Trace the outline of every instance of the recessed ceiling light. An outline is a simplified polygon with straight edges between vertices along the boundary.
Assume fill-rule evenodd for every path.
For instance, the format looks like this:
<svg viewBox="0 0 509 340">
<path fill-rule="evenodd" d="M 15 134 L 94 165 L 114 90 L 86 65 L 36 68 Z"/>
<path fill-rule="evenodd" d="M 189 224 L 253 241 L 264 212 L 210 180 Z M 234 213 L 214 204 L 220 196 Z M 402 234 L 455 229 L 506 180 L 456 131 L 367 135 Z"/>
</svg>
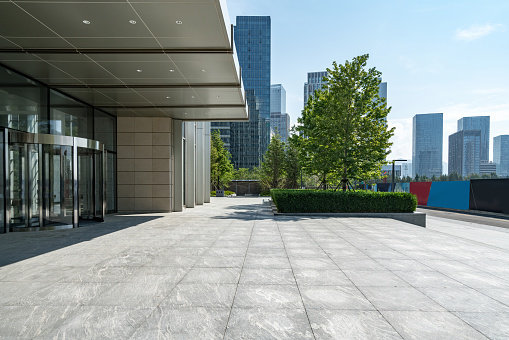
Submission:
<svg viewBox="0 0 509 340">
<path fill-rule="evenodd" d="M 183 113 L 186 115 L 187 115 L 187 112 Z"/>
<path fill-rule="evenodd" d="M 177 19 L 176 24 L 181 25 L 183 22 L 179 20 L 178 21 Z"/>
<path fill-rule="evenodd" d="M 143 71 L 140 69 L 135 70 L 140 73 Z"/>
<path fill-rule="evenodd" d="M 87 20 L 83 20 L 82 22 L 87 25 L 89 25 L 91 22 Z"/>
<path fill-rule="evenodd" d="M 134 24 L 138 23 L 134 20 L 130 20 L 129 23 L 134 25 Z"/>
<path fill-rule="evenodd" d="M 202 72 L 206 72 L 206 70 L 204 69 L 202 69 Z"/>
<path fill-rule="evenodd" d="M 208 112 L 205 112 L 206 115 L 208 115 Z"/>
<path fill-rule="evenodd" d="M 174 72 L 176 71 L 173 69 L 168 70 L 173 73 Z"/>
<path fill-rule="evenodd" d="M 166 96 L 166 99 L 170 99 L 171 97 L 170 96 Z"/>
<path fill-rule="evenodd" d="M 196 98 L 194 97 L 196 96 L 192 96 L 192 99 Z"/>
<path fill-rule="evenodd" d="M 229 113 L 226 112 L 225 114 L 227 115 Z"/>
<path fill-rule="evenodd" d="M 217 94 L 216 98 L 220 98 L 219 94 L 218 96 Z"/>
</svg>

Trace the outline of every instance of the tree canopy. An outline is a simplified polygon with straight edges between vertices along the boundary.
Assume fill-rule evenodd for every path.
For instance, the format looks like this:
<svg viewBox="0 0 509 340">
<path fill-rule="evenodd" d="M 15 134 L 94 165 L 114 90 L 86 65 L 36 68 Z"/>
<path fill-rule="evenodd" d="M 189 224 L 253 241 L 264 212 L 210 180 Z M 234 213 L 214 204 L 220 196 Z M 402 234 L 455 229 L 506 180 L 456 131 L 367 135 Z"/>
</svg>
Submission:
<svg viewBox="0 0 509 340">
<path fill-rule="evenodd" d="M 374 68 L 366 69 L 366 65 L 369 58 L 368 54 L 356 57 L 351 61 L 346 61 L 344 65 L 338 65 L 335 61 L 331 69 L 327 69 L 328 75 L 324 79 L 325 83 L 322 89 L 317 91 L 311 96 L 303 112 L 296 130 L 299 134 L 292 137 L 292 142 L 298 147 L 301 162 L 307 172 L 313 174 L 318 175 L 325 189 L 329 182 L 341 183 L 345 191 L 349 180 L 361 180 L 379 177 L 382 164 L 387 164 L 386 157 L 390 153 L 389 149 L 392 144 L 388 141 L 394 135 L 394 128 L 389 129 L 386 120 L 391 108 L 386 106 L 386 100 L 378 95 L 381 81 L 381 73 Z"/>
<path fill-rule="evenodd" d="M 230 160 L 231 156 L 224 146 L 224 142 L 221 140 L 219 130 L 212 131 L 211 140 L 211 180 L 212 184 L 216 190 L 221 189 L 225 186 L 230 183 L 233 178 L 234 172 L 233 166 Z"/>
</svg>

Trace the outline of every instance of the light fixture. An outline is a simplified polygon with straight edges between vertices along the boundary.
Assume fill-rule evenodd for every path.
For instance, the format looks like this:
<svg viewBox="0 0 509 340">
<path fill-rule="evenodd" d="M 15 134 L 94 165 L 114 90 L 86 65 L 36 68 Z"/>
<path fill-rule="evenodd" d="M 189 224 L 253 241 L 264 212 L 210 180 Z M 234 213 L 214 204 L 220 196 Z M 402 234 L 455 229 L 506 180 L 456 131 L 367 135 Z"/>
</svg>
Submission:
<svg viewBox="0 0 509 340">
<path fill-rule="evenodd" d="M 192 96 L 192 99 L 196 98 L 194 97 L 196 96 Z"/>
<path fill-rule="evenodd" d="M 217 94 L 216 98 L 220 98 L 219 94 L 218 96 Z"/>
<path fill-rule="evenodd" d="M 227 111 L 225 114 L 228 115 Z"/>
<path fill-rule="evenodd" d="M 202 72 L 206 72 L 206 70 L 204 69 L 202 69 Z"/>
<path fill-rule="evenodd" d="M 187 115 L 187 112 L 183 113 L 186 115 Z"/>
<path fill-rule="evenodd" d="M 179 20 L 178 21 L 177 19 L 176 24 L 181 25 L 183 22 Z"/>
<path fill-rule="evenodd" d="M 168 70 L 173 73 L 174 72 L 176 71 L 173 69 Z"/>
<path fill-rule="evenodd" d="M 171 97 L 170 96 L 166 96 L 166 99 L 170 99 Z"/>
<path fill-rule="evenodd" d="M 134 25 L 134 24 L 138 23 L 134 20 L 130 20 L 129 23 Z"/>
<path fill-rule="evenodd" d="M 87 25 L 89 25 L 91 22 L 87 20 L 83 20 L 82 22 Z"/>
<path fill-rule="evenodd" d="M 135 70 L 139 73 L 141 73 L 143 71 L 140 69 Z"/>
<path fill-rule="evenodd" d="M 208 112 L 205 112 L 206 115 L 208 115 Z"/>
</svg>

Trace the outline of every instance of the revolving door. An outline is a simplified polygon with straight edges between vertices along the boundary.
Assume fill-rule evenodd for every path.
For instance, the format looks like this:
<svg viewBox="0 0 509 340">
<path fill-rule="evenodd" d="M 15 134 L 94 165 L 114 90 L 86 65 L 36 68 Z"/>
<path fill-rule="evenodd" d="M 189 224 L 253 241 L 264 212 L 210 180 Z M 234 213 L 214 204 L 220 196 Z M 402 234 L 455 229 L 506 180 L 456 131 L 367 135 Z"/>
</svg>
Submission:
<svg viewBox="0 0 509 340">
<path fill-rule="evenodd" d="M 6 231 L 27 231 L 78 227 L 81 221 L 97 220 L 102 222 L 105 212 L 105 155 L 103 143 L 76 137 L 26 133 L 17 131 L 6 130 L 4 134 L 6 148 L 5 159 L 5 170 L 6 175 L 5 188 L 6 203 L 5 216 Z"/>
</svg>

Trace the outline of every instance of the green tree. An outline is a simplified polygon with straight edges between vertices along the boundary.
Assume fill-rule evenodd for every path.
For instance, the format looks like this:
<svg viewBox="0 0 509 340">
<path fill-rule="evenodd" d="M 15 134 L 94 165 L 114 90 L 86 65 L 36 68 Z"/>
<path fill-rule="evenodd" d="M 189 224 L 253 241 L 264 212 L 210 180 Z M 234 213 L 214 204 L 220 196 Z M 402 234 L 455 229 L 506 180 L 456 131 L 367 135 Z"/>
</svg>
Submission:
<svg viewBox="0 0 509 340">
<path fill-rule="evenodd" d="M 301 172 L 301 168 L 298 155 L 298 152 L 295 146 L 290 143 L 286 147 L 285 151 L 285 155 L 284 170 L 286 175 L 285 186 L 286 188 L 293 189 L 299 188 L 299 184 Z"/>
<path fill-rule="evenodd" d="M 220 139 L 220 131 L 216 130 L 212 132 L 211 139 L 211 183 L 216 190 L 224 188 L 233 178 L 234 171 L 233 170 L 233 166 L 230 160 L 231 156 L 227 149 L 224 146 L 224 142 Z"/>
<path fill-rule="evenodd" d="M 262 163 L 261 168 L 261 184 L 263 189 L 280 188 L 283 186 L 285 173 L 284 169 L 285 157 L 285 150 L 284 143 L 281 141 L 279 136 L 276 135 L 272 137 Z"/>
<path fill-rule="evenodd" d="M 334 61 L 332 69 L 327 69 L 328 76 L 324 78 L 325 84 L 322 90 L 316 91 L 314 96 L 310 99 L 298 121 L 301 125 L 297 127 L 300 137 L 301 157 L 306 168 L 310 171 L 320 174 L 325 188 L 328 179 L 341 181 L 343 190 L 347 190 L 347 183 L 351 180 L 361 180 L 380 177 L 381 165 L 386 164 L 386 158 L 390 152 L 389 148 L 393 144 L 388 141 L 394 135 L 394 128 L 389 129 L 385 120 L 391 109 L 387 107 L 385 99 L 378 96 L 381 79 L 381 73 L 374 68 L 366 69 L 366 65 L 369 58 L 367 54 L 353 58 L 352 62 L 346 61 L 344 65 L 339 65 Z"/>
</svg>

